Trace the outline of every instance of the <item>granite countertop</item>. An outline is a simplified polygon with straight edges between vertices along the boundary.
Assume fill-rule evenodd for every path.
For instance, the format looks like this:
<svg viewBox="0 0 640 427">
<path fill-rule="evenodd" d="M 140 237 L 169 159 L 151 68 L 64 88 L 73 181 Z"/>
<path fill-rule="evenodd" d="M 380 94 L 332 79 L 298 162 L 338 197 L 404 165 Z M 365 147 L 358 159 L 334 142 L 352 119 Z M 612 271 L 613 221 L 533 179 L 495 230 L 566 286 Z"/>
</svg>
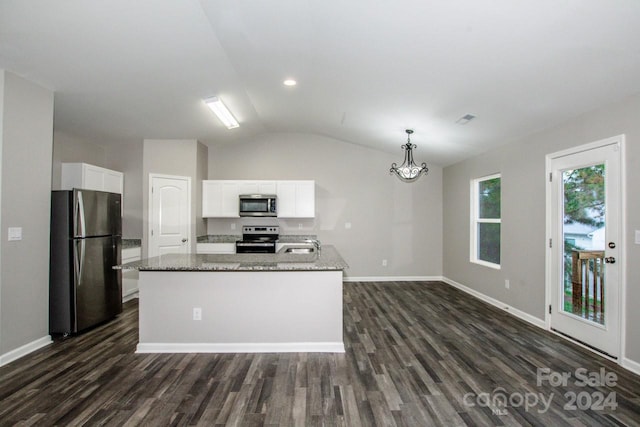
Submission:
<svg viewBox="0 0 640 427">
<path fill-rule="evenodd" d="M 282 250 L 274 254 L 169 254 L 142 260 L 114 267 L 114 269 L 148 271 L 326 271 L 345 270 L 348 266 L 333 245 L 324 245 L 319 253 L 305 254 L 296 254 L 286 253 Z"/>
<path fill-rule="evenodd" d="M 292 243 L 298 243 L 303 242 L 306 240 L 316 240 L 318 236 L 314 235 L 284 235 L 280 234 L 277 243 L 283 243 L 287 244 Z"/>
<path fill-rule="evenodd" d="M 197 236 L 197 243 L 234 243 L 237 241 L 242 239 L 242 235 L 206 235 L 202 236 Z"/>
</svg>

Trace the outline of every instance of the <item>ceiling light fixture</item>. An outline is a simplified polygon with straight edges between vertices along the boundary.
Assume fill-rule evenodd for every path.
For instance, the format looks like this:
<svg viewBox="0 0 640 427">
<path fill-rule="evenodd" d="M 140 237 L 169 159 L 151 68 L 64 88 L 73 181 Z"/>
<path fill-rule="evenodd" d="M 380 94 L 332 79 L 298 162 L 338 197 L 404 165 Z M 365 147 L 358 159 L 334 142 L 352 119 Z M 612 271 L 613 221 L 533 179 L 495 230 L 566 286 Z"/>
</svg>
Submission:
<svg viewBox="0 0 640 427">
<path fill-rule="evenodd" d="M 204 100 L 206 104 L 216 115 L 220 120 L 227 128 L 227 129 L 231 129 L 239 127 L 239 123 L 228 109 L 218 97 L 211 97 Z"/>
<path fill-rule="evenodd" d="M 401 180 L 405 182 L 412 182 L 417 180 L 421 175 L 429 173 L 426 163 L 423 162 L 420 167 L 415 164 L 412 151 L 417 145 L 410 143 L 410 136 L 414 131 L 408 128 L 405 132 L 407 133 L 407 143 L 400 147 L 405 150 L 405 154 L 404 161 L 401 166 L 398 167 L 396 163 L 393 163 L 390 169 L 390 173 L 396 175 Z"/>
<path fill-rule="evenodd" d="M 297 81 L 293 79 L 287 79 L 283 81 L 283 84 L 286 86 L 293 86 L 297 85 Z"/>
</svg>

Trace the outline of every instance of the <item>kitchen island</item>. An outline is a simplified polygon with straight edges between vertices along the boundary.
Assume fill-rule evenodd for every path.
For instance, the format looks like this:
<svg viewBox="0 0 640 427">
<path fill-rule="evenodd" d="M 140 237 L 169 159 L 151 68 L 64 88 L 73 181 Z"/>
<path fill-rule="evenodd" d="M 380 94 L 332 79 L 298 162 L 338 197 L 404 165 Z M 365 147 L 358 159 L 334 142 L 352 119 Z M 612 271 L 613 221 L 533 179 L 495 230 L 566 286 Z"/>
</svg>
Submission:
<svg viewBox="0 0 640 427">
<path fill-rule="evenodd" d="M 347 265 L 333 246 L 325 245 L 321 250 L 310 253 L 286 252 L 286 248 L 275 254 L 169 254 L 120 266 L 123 270 L 134 269 L 139 271 L 139 336 L 138 353 L 227 352 L 345 352 L 342 337 L 342 274 Z"/>
</svg>

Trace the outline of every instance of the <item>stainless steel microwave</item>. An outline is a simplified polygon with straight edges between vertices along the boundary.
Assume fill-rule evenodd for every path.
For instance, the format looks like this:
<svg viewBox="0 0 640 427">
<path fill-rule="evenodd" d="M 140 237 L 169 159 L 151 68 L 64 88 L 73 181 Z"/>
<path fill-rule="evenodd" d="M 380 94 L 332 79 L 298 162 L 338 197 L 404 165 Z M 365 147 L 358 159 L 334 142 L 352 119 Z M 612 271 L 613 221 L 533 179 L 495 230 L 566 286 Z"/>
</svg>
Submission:
<svg viewBox="0 0 640 427">
<path fill-rule="evenodd" d="M 277 199 L 276 195 L 252 194 L 239 195 L 239 215 L 242 217 L 277 217 L 276 199 Z"/>
</svg>

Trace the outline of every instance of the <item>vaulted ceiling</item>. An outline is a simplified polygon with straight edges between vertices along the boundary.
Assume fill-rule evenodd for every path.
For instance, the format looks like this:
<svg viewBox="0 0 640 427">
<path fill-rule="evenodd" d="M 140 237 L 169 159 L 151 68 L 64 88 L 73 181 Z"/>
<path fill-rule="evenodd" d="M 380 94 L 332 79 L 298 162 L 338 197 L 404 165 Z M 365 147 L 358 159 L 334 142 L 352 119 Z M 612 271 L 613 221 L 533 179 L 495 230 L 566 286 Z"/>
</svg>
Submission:
<svg viewBox="0 0 640 427">
<path fill-rule="evenodd" d="M 0 67 L 55 90 L 55 129 L 95 142 L 114 143 L 152 138 L 196 138 L 205 143 L 233 144 L 266 132 L 297 132 L 323 135 L 401 155 L 399 145 L 406 141 L 405 128 L 416 129 L 411 141 L 417 144 L 416 159 L 445 166 L 571 118 L 585 112 L 640 92 L 640 1 L 634 0 L 326 0 L 320 1 L 302 0 L 0 0 Z M 226 130 L 201 101 L 214 94 L 222 98 L 241 123 L 240 129 Z M 478 117 L 464 126 L 455 122 L 467 113 Z M 281 83 L 287 78 L 296 78 L 298 86 L 286 87 Z"/>
</svg>

